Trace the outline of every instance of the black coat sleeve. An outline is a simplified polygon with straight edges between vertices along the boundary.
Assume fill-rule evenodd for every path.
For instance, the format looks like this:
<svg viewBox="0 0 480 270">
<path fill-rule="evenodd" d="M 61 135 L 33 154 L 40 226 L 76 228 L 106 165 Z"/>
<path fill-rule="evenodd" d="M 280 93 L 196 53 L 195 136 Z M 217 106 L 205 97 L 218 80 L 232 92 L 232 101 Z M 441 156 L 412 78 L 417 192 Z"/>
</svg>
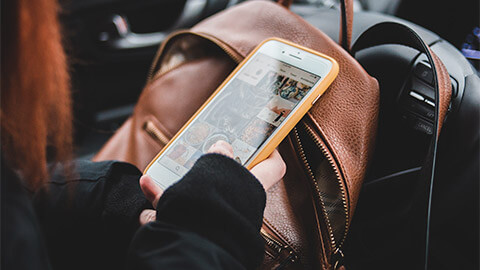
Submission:
<svg viewBox="0 0 480 270">
<path fill-rule="evenodd" d="M 1 176 L 0 180 L 1 200 L 1 249 L 0 269 L 5 270 L 27 270 L 31 269 L 46 270 L 52 269 L 45 246 L 43 236 L 30 200 L 16 173 L 7 167 L 2 157 L 1 164 Z"/>
<path fill-rule="evenodd" d="M 138 220 L 140 212 L 151 205 L 146 199 L 140 189 L 138 181 L 142 173 L 135 167 L 127 163 L 111 161 L 100 162 L 82 161 L 75 161 L 74 166 L 74 176 L 66 177 L 62 167 L 58 167 L 50 180 L 44 186 L 33 193 L 33 205 L 42 231 L 44 236 L 50 260 L 54 269 L 113 269 L 124 268 L 125 259 L 130 242 L 139 225 Z"/>
<path fill-rule="evenodd" d="M 166 190 L 159 201 L 157 208 L 157 220 L 141 227 L 135 236 L 130 248 L 128 265 L 130 269 L 254 269 L 263 261 L 263 241 L 259 233 L 262 221 L 266 198 L 265 191 L 259 182 L 250 172 L 230 158 L 217 154 L 209 154 L 200 158 L 189 172 L 178 182 Z"/>
</svg>

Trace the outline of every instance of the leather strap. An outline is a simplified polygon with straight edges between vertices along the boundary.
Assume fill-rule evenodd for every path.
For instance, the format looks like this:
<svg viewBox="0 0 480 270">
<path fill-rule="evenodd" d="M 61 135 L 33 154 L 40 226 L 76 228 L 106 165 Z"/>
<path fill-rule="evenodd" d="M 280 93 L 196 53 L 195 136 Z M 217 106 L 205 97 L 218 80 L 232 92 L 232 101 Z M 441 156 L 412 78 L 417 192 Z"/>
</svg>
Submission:
<svg viewBox="0 0 480 270">
<path fill-rule="evenodd" d="M 434 81 L 435 97 L 434 128 L 428 151 L 420 177 L 419 199 L 414 202 L 424 202 L 424 204 L 413 206 L 423 212 L 422 217 L 426 215 L 425 234 L 425 239 L 424 270 L 428 269 L 430 221 L 433 188 L 434 182 L 435 164 L 437 152 L 437 146 L 440 130 L 450 101 L 451 91 L 451 87 L 449 75 L 442 63 L 439 59 L 424 42 L 420 36 L 410 28 L 404 25 L 392 22 L 385 22 L 373 26 L 365 31 L 357 40 L 352 49 L 353 55 L 360 50 L 378 45 L 389 44 L 395 44 L 404 45 L 416 49 L 427 56 L 429 62 L 433 73 Z"/>
<path fill-rule="evenodd" d="M 340 30 L 339 44 L 347 51 L 350 51 L 352 33 L 353 17 L 353 0 L 341 0 L 340 3 L 341 3 Z M 289 8 L 294 0 L 277 0 L 277 3 L 286 7 Z"/>
<path fill-rule="evenodd" d="M 352 35 L 353 19 L 354 14 L 353 11 L 353 0 L 342 0 L 340 1 L 341 5 L 341 25 L 340 30 L 339 43 L 346 51 L 350 52 L 351 40 Z"/>
</svg>

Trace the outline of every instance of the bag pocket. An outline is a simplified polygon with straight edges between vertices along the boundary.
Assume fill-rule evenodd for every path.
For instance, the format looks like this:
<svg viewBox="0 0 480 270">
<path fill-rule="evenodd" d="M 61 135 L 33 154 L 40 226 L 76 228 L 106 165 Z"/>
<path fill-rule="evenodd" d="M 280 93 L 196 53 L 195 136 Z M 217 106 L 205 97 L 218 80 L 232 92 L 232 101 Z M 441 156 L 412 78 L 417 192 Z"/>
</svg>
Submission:
<svg viewBox="0 0 480 270">
<path fill-rule="evenodd" d="M 289 137 L 295 161 L 290 158 L 285 160 L 290 171 L 284 179 L 285 190 L 284 194 L 276 192 L 270 196 L 284 196 L 280 199 L 272 199 L 267 203 L 266 216 L 264 223 L 270 229 L 263 232 L 272 239 L 279 239 L 280 246 L 285 246 L 272 256 L 271 251 L 267 248 L 265 262 L 262 269 L 281 269 L 295 269 L 296 262 L 300 261 L 303 266 L 315 269 L 325 269 L 340 263 L 343 258 L 342 247 L 344 243 L 349 226 L 349 205 L 346 185 L 335 158 L 322 138 L 321 133 L 307 116 L 294 128 Z M 285 250 L 292 250 L 296 260 L 290 261 L 293 257 L 279 256 Z M 287 201 L 288 205 L 282 205 L 281 200 Z M 294 212 L 290 217 L 286 212 Z M 286 240 L 282 235 L 290 236 Z M 307 246 L 310 250 L 304 250 Z M 270 244 L 266 241 L 266 245 Z"/>
<path fill-rule="evenodd" d="M 182 31 L 174 34 L 165 41 L 160 48 L 151 67 L 147 85 L 139 101 L 141 112 L 138 113 L 144 116 L 140 126 L 142 131 L 151 139 L 161 146 L 165 146 L 173 136 L 203 103 L 228 75 L 234 67 L 236 62 L 241 61 L 241 56 L 224 44 L 212 37 L 191 33 L 187 31 Z M 191 78 L 196 78 L 196 83 L 192 82 Z M 189 78 L 188 81 L 182 78 Z"/>
</svg>

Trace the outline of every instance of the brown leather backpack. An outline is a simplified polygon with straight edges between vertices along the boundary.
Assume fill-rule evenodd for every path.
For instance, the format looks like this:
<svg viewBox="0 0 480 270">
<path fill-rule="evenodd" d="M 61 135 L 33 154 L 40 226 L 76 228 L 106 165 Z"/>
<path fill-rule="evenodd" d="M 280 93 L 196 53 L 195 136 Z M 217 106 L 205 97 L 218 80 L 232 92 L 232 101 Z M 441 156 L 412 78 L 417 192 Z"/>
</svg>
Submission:
<svg viewBox="0 0 480 270">
<path fill-rule="evenodd" d="M 280 4 L 264 1 L 249 1 L 217 14 L 201 22 L 189 30 L 177 32 L 168 37 L 161 45 L 152 66 L 147 83 L 133 114 L 107 143 L 94 159 L 98 160 L 115 159 L 132 163 L 142 170 L 195 112 L 241 60 L 262 41 L 271 37 L 279 37 L 313 49 L 337 59 L 340 69 L 338 76 L 329 88 L 278 148 L 287 165 L 287 172 L 283 180 L 267 191 L 267 201 L 261 233 L 266 245 L 264 269 L 331 269 L 340 265 L 339 261 L 343 255 L 341 251 L 350 225 L 368 163 L 372 153 L 376 131 L 379 99 L 379 89 L 377 81 L 369 75 L 349 53 L 352 25 L 353 1 L 342 1 L 342 31 L 340 35 L 343 48 L 322 32 L 288 10 L 291 1 L 279 1 Z"/>
</svg>

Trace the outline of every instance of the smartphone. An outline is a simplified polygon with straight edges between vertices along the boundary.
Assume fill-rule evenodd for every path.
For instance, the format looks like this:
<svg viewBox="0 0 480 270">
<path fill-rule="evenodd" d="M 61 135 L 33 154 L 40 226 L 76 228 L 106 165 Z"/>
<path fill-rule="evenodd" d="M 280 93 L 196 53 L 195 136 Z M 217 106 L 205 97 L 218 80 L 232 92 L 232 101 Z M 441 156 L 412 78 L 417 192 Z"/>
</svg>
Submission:
<svg viewBox="0 0 480 270">
<path fill-rule="evenodd" d="M 182 178 L 198 159 L 217 141 L 224 140 L 233 146 L 235 160 L 249 169 L 268 157 L 305 114 L 338 75 L 338 65 L 333 58 L 281 39 L 273 38 L 263 42 L 246 57 L 184 126 L 151 162 L 147 167 L 144 173 L 150 176 L 164 190 Z"/>
</svg>

